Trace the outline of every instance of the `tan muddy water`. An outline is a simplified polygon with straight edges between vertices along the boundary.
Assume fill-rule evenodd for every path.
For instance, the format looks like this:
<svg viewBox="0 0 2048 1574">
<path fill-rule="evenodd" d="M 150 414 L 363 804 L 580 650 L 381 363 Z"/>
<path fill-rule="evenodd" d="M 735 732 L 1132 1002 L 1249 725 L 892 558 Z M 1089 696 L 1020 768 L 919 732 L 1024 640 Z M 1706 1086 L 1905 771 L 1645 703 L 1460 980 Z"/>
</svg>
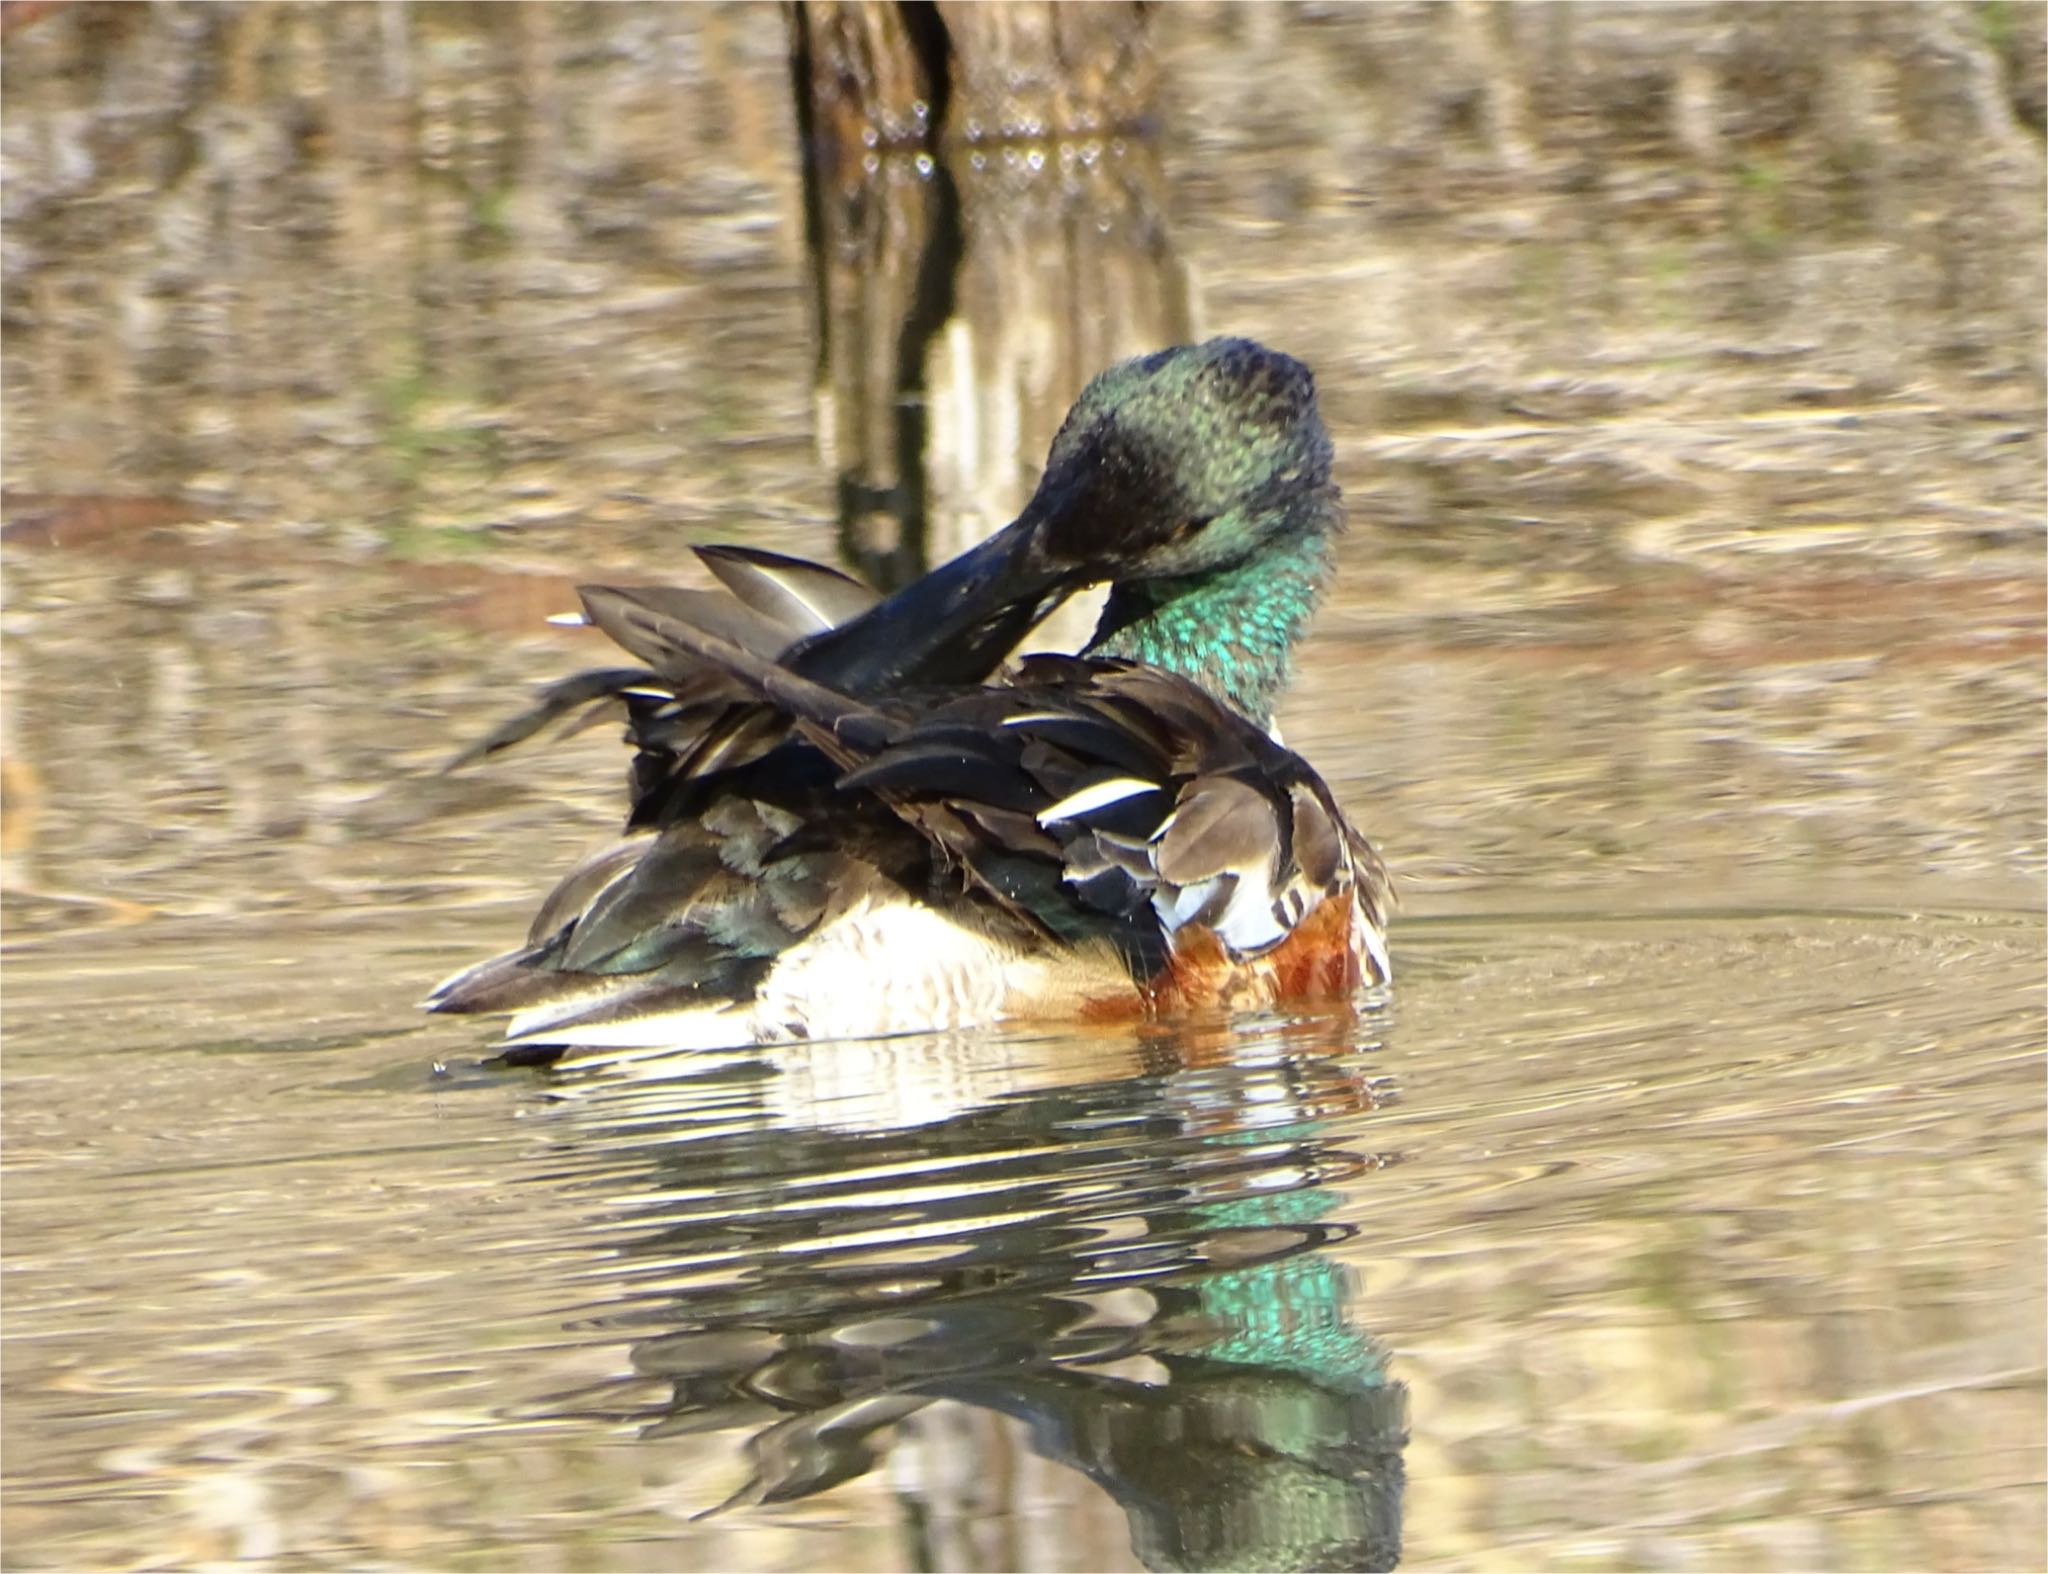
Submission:
<svg viewBox="0 0 2048 1574">
<path fill-rule="evenodd" d="M 4 1317 L 0 1317 L 0 1554 L 7 1568 L 545 1569 L 2043 1568 L 2043 10 L 2040 6 L 1158 7 L 1112 83 L 1151 104 L 1120 126 L 1018 129 L 1000 92 L 963 73 L 949 115 L 994 103 L 991 136 L 943 145 L 953 217 L 906 144 L 806 195 L 785 15 L 764 6 L 71 6 L 14 26 L 4 54 Z M 898 571 L 1008 517 L 1078 383 L 1124 352 L 1212 331 L 1256 335 L 1315 366 L 1353 523 L 1282 724 L 1386 853 L 1400 888 L 1393 992 L 1350 1013 L 915 1038 L 546 1076 L 481 1069 L 489 1028 L 412 1009 L 444 972 L 513 941 L 551 878 L 616 823 L 622 754 L 603 730 L 448 776 L 440 762 L 602 642 L 543 624 L 581 580 L 688 580 L 687 543 L 732 539 Z M 934 256 L 952 270 L 903 388 L 897 350 Z"/>
</svg>

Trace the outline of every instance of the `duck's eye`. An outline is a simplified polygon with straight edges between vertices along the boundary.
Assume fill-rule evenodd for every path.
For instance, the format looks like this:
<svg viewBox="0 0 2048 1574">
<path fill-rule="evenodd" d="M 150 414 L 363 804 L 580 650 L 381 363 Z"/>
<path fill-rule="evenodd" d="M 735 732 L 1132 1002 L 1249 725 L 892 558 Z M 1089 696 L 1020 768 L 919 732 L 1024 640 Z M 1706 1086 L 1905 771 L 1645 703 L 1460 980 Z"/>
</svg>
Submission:
<svg viewBox="0 0 2048 1574">
<path fill-rule="evenodd" d="M 1215 516 L 1201 516 L 1183 520 L 1173 531 L 1170 539 L 1176 542 L 1188 540 L 1197 535 L 1209 526 L 1213 521 Z"/>
</svg>

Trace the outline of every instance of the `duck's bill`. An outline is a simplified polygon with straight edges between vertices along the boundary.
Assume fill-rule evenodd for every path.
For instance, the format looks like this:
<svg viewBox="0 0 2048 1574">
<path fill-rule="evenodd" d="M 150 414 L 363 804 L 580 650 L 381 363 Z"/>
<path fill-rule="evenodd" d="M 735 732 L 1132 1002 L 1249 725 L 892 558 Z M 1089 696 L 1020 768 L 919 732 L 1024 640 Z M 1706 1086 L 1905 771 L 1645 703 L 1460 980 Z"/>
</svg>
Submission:
<svg viewBox="0 0 2048 1574">
<path fill-rule="evenodd" d="M 784 660 L 799 673 L 847 692 L 877 694 L 904 683 L 974 683 L 988 676 L 1023 636 L 1086 579 L 1073 565 L 1050 563 L 1043 547 L 1042 522 L 1032 511 L 1004 530 L 891 595 L 858 618 L 798 645 Z"/>
</svg>

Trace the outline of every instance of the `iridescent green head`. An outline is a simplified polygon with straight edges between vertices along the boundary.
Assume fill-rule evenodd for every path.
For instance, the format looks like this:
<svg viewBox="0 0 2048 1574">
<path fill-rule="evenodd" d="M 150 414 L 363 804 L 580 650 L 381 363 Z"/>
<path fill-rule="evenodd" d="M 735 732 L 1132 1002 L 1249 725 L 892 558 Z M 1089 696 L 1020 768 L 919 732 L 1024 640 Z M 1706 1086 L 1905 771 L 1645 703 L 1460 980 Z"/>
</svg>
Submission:
<svg viewBox="0 0 2048 1574">
<path fill-rule="evenodd" d="M 1221 339 L 1128 361 L 1102 374 L 1085 390 L 1055 442 L 1040 498 L 1052 507 L 1044 532 L 1053 558 L 1088 556 L 1109 565 L 1113 591 L 1088 650 L 1178 672 L 1265 725 L 1289 675 L 1291 654 L 1330 576 L 1334 537 L 1343 519 L 1331 478 L 1332 447 L 1316 406 L 1312 374 L 1301 363 L 1250 341 Z"/>
<path fill-rule="evenodd" d="M 1098 579 L 1180 578 L 1236 566 L 1262 554 L 1280 538 L 1335 529 L 1339 517 L 1330 476 L 1332 448 L 1316 406 L 1312 373 L 1300 362 L 1248 340 L 1224 338 L 1160 351 L 1120 363 L 1097 376 L 1081 394 L 1053 442 L 1042 482 L 1024 518 L 1037 523 L 1052 561 L 1089 565 Z"/>
</svg>

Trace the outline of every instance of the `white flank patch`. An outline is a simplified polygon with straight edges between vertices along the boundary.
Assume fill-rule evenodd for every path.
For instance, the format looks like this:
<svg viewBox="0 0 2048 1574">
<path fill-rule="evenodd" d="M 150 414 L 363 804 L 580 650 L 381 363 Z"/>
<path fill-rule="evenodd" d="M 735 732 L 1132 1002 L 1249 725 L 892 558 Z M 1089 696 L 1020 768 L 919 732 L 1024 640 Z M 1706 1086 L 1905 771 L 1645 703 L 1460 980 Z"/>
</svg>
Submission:
<svg viewBox="0 0 2048 1574">
<path fill-rule="evenodd" d="M 1213 878 L 1180 888 L 1160 887 L 1153 898 L 1154 908 L 1169 933 L 1175 932 L 1189 923 L 1214 894 L 1217 881 Z"/>
<path fill-rule="evenodd" d="M 548 624 L 560 627 L 585 627 L 590 626 L 588 617 L 580 611 L 552 614 L 547 616 L 545 620 Z"/>
<path fill-rule="evenodd" d="M 508 1047 L 546 1045 L 595 1052 L 594 1063 L 636 1062 L 674 1052 L 738 1051 L 775 1044 L 818 1050 L 830 1066 L 828 1041 L 885 1039 L 898 1035 L 979 1029 L 1007 1019 L 1018 1009 L 1062 1009 L 1130 986 L 1127 970 L 1114 952 L 1102 944 L 1073 950 L 1024 947 L 891 891 L 883 896 L 861 896 L 779 957 L 753 998 L 710 1003 L 609 1021 L 576 1022 L 574 1016 L 630 1000 L 634 980 L 595 981 L 592 988 L 521 1011 L 511 1020 L 504 1042 Z"/>
<path fill-rule="evenodd" d="M 1353 932 L 1361 937 L 1365 948 L 1378 965 L 1379 977 L 1385 981 L 1391 981 L 1391 967 L 1390 956 L 1385 934 L 1368 921 L 1358 904 L 1354 901 Z"/>
<path fill-rule="evenodd" d="M 1155 793 L 1161 790 L 1159 784 L 1135 778 L 1124 777 L 1110 779 L 1082 789 L 1059 801 L 1037 816 L 1037 823 L 1047 825 L 1081 816 L 1143 793 Z"/>
<path fill-rule="evenodd" d="M 1241 956 L 1256 955 L 1286 939 L 1291 930 L 1275 915 L 1272 895 L 1262 879 L 1241 874 L 1238 885 L 1210 926 L 1230 950 Z M 1213 896 L 1220 876 L 1177 889 L 1170 897 L 1163 886 L 1153 899 L 1154 909 L 1170 935 L 1190 923 Z"/>
<path fill-rule="evenodd" d="M 892 1034 L 984 1025 L 1001 1019 L 1010 993 L 1036 969 L 1012 948 L 920 904 L 895 900 L 871 903 L 863 900 L 781 956 L 753 1002 L 753 1035 L 755 1042 L 884 1037 Z"/>
<path fill-rule="evenodd" d="M 1241 955 L 1255 955 L 1273 947 L 1288 937 L 1292 927 L 1282 922 L 1269 889 L 1262 878 L 1242 879 L 1215 926 L 1218 935 L 1230 949 Z"/>
</svg>

